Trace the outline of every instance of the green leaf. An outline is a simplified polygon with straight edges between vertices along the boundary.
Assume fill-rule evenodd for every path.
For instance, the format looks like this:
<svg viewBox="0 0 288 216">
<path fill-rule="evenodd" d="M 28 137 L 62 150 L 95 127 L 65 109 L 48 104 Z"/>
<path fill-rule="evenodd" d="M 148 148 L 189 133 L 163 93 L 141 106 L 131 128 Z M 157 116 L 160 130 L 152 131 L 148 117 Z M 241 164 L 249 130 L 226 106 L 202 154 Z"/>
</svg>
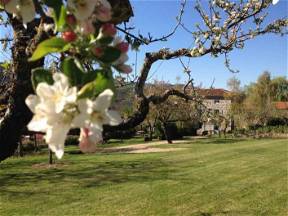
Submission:
<svg viewBox="0 0 288 216">
<path fill-rule="evenodd" d="M 97 43 L 98 43 L 102 45 L 108 45 L 113 42 L 113 39 L 115 38 L 111 37 L 101 37 L 96 39 Z"/>
<path fill-rule="evenodd" d="M 104 54 L 98 59 L 100 60 L 104 63 L 111 63 L 115 61 L 120 57 L 121 53 L 122 52 L 118 49 L 113 47 L 108 47 L 104 50 Z"/>
<path fill-rule="evenodd" d="M 4 61 L 4 62 L 0 64 L 0 65 L 3 69 L 8 70 L 11 64 L 10 62 L 6 61 Z"/>
<path fill-rule="evenodd" d="M 112 77 L 109 77 L 109 75 L 104 75 L 101 73 L 97 73 L 97 76 L 95 80 L 91 82 L 88 83 L 82 87 L 78 94 L 78 99 L 87 98 L 94 98 L 96 97 L 102 92 L 106 89 L 108 89 L 108 88 L 113 90 L 114 89 L 114 85 Z"/>
<path fill-rule="evenodd" d="M 52 0 L 45 0 L 44 3 L 49 7 L 53 8 L 54 10 L 53 18 L 55 22 L 57 31 L 61 31 L 66 23 L 66 8 L 63 4 L 62 1 Z"/>
<path fill-rule="evenodd" d="M 35 91 L 39 83 L 44 82 L 49 83 L 47 84 L 52 85 L 54 82 L 52 77 L 52 73 L 49 71 L 42 68 L 36 68 L 32 70 L 32 84 Z"/>
<path fill-rule="evenodd" d="M 55 14 L 55 16 L 54 20 L 55 18 L 56 29 L 57 31 L 61 31 L 63 30 L 65 25 L 66 25 L 66 12 L 67 14 L 66 8 L 63 4 L 61 7 L 60 13 L 58 18 Z"/>
<path fill-rule="evenodd" d="M 80 66 L 80 63 L 75 59 L 71 57 L 67 57 L 69 58 L 65 58 L 64 60 L 61 64 L 61 69 L 64 74 L 68 77 L 69 81 L 72 86 L 77 86 L 82 84 L 82 81 L 85 74 L 84 73 L 82 69 L 82 68 L 78 67 Z"/>
<path fill-rule="evenodd" d="M 102 70 L 93 70 L 95 71 L 90 71 L 86 72 L 82 78 L 82 84 L 85 84 L 91 82 L 96 79 L 97 75 L 97 74 L 102 72 Z"/>
<path fill-rule="evenodd" d="M 40 43 L 37 47 L 29 61 L 34 61 L 39 59 L 45 56 L 50 53 L 61 52 L 63 52 L 69 50 L 70 46 L 70 44 L 66 42 L 61 38 L 55 37 L 48 39 Z"/>
</svg>

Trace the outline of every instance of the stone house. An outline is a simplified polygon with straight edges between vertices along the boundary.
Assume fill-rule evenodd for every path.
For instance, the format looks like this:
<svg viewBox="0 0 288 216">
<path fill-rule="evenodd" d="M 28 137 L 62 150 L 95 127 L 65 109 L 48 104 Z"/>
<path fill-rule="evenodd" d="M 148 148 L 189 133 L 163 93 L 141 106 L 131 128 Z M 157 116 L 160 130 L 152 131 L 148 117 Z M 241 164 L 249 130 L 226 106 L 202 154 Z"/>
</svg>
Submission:
<svg viewBox="0 0 288 216">
<path fill-rule="evenodd" d="M 224 96 L 230 92 L 224 89 L 197 89 L 198 96 L 199 95 L 203 97 L 203 104 L 208 115 L 206 116 L 208 116 L 206 121 L 202 122 L 202 127 L 196 131 L 198 135 L 219 133 L 217 132 L 222 131 L 228 132 L 232 130 L 233 128 L 233 123 L 232 119 L 229 115 L 229 112 L 231 104 L 231 100 L 228 99 Z"/>
</svg>

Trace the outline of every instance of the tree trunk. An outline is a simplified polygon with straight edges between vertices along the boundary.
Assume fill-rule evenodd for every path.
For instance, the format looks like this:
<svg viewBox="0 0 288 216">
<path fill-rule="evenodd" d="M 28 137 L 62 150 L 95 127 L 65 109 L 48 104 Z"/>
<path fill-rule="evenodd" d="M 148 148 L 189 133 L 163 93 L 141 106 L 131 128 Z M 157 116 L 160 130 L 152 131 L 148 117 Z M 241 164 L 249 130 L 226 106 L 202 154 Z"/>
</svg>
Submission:
<svg viewBox="0 0 288 216">
<path fill-rule="evenodd" d="M 28 62 L 29 57 L 26 52 L 28 45 L 36 34 L 35 28 L 37 22 L 35 20 L 35 23 L 28 25 L 27 29 L 24 28 L 22 22 L 20 22 L 15 18 L 9 18 L 14 31 L 14 37 L 12 49 L 12 71 L 14 78 L 12 81 L 11 95 L 10 95 L 8 107 L 4 116 L 0 122 L 0 161 L 2 161 L 11 156 L 12 156 L 17 149 L 18 145 L 22 132 L 23 128 L 28 124 L 32 117 L 32 114 L 29 109 L 25 104 L 25 100 L 28 95 L 33 93 L 33 90 L 31 82 L 31 70 L 36 67 L 42 66 L 44 62 L 43 60 L 32 63 Z"/>
<path fill-rule="evenodd" d="M 134 128 L 140 124 L 144 121 L 149 111 L 149 101 L 145 98 L 138 98 L 138 106 L 136 109 L 137 111 L 130 117 L 126 120 L 120 124 L 116 126 L 104 125 L 103 127 L 104 131 L 103 132 L 103 136 L 104 140 L 109 140 L 112 136 L 113 138 L 113 133 L 120 133 Z"/>
<path fill-rule="evenodd" d="M 169 129 L 167 123 L 164 122 L 163 124 L 164 134 L 166 139 L 169 144 L 172 144 L 173 143 L 171 137 Z"/>
<path fill-rule="evenodd" d="M 19 141 L 18 152 L 18 156 L 23 157 L 24 155 L 23 151 L 23 147 L 22 138 L 20 138 Z"/>
<path fill-rule="evenodd" d="M 49 161 L 49 165 L 52 165 L 53 163 L 53 152 L 48 148 Z"/>
</svg>

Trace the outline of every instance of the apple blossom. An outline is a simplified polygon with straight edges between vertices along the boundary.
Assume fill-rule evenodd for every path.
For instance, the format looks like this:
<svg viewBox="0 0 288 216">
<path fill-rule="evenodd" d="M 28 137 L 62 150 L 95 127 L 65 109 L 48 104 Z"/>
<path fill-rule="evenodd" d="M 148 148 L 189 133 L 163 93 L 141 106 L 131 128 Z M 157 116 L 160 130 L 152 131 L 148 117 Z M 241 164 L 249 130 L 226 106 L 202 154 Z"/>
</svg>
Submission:
<svg viewBox="0 0 288 216">
<path fill-rule="evenodd" d="M 128 55 L 125 53 L 121 53 L 120 57 L 115 61 L 114 60 L 113 65 L 117 65 L 124 64 L 127 60 L 128 62 Z"/>
<path fill-rule="evenodd" d="M 67 2 L 67 6 L 70 11 L 75 15 L 76 19 L 81 21 L 86 20 L 91 16 L 96 6 L 98 1 L 96 0 L 68 0 Z"/>
<path fill-rule="evenodd" d="M 26 99 L 26 104 L 34 114 L 33 118 L 28 125 L 28 130 L 35 131 L 46 132 L 45 140 L 49 146 L 50 149 L 56 154 L 57 158 L 62 158 L 64 151 L 64 144 L 66 136 L 69 130 L 73 124 L 79 124 L 76 122 L 74 123 L 74 119 L 78 112 L 76 105 L 77 93 L 76 87 L 70 88 L 67 77 L 63 74 L 59 73 L 55 73 L 53 76 L 54 82 L 53 86 L 43 82 L 38 84 L 36 91 L 36 95 L 29 95 Z"/>
<path fill-rule="evenodd" d="M 129 49 L 129 43 L 125 42 L 121 42 L 115 46 L 123 53 L 127 53 Z"/>
<path fill-rule="evenodd" d="M 100 57 L 104 54 L 103 48 L 95 46 L 96 47 L 92 47 L 91 50 L 94 55 L 99 58 Z"/>
<path fill-rule="evenodd" d="M 87 19 L 89 20 L 85 20 L 80 23 L 80 29 L 81 33 L 85 35 L 94 34 L 95 32 L 95 27 L 94 27 L 92 19 Z"/>
<path fill-rule="evenodd" d="M 100 21 L 102 22 L 106 22 L 110 20 L 111 20 L 112 14 L 111 7 L 110 3 L 106 0 L 68 0 L 67 2 L 67 6 L 70 11 L 74 14 L 77 20 L 82 21 L 89 19 L 94 13 L 95 18 Z"/>
<path fill-rule="evenodd" d="M 74 26 L 77 24 L 77 21 L 74 15 L 73 14 L 69 14 L 66 16 L 66 20 L 67 24 L 73 27 Z"/>
<path fill-rule="evenodd" d="M 33 0 L 22 0 L 20 1 L 16 0 L 12 0 L 8 1 L 6 0 L 2 2 L 4 4 L 4 8 L 7 12 L 12 14 L 15 16 L 19 16 L 21 17 L 24 24 L 25 24 L 32 21 L 35 17 L 36 14 L 34 5 Z"/>
<path fill-rule="evenodd" d="M 116 125 L 117 125 L 121 122 L 121 118 L 119 114 L 117 112 L 110 110 L 109 109 L 110 104 L 114 93 L 110 89 L 106 89 L 93 101 L 90 99 L 82 99 L 78 101 L 78 107 L 81 114 L 79 115 L 85 123 L 85 127 L 88 128 L 91 132 L 91 134 L 95 134 L 93 133 L 99 134 L 99 131 L 103 132 L 103 124 Z"/>
<path fill-rule="evenodd" d="M 274 5 L 278 3 L 280 1 L 278 0 L 273 0 L 272 3 Z"/>
<path fill-rule="evenodd" d="M 205 53 L 205 49 L 202 45 L 199 49 L 199 54 L 204 54 Z"/>
<path fill-rule="evenodd" d="M 132 69 L 130 65 L 122 64 L 123 65 L 118 65 L 117 68 L 117 70 L 120 70 L 118 71 L 126 74 L 128 74 L 132 72 Z"/>
<path fill-rule="evenodd" d="M 100 29 L 100 31 L 103 35 L 105 37 L 114 37 L 117 32 L 117 29 L 116 29 L 114 24 L 106 23 L 107 24 L 103 24 Z"/>
<path fill-rule="evenodd" d="M 92 153 L 96 151 L 97 149 L 97 143 L 101 142 L 102 140 L 102 135 L 100 130 L 99 133 L 91 133 L 91 131 L 87 128 L 81 128 L 79 140 L 79 146 L 80 150 L 84 153 Z"/>
<path fill-rule="evenodd" d="M 62 33 L 62 37 L 64 41 L 68 42 L 72 42 L 76 40 L 77 38 L 77 36 L 75 32 L 71 31 L 66 31 Z"/>
<path fill-rule="evenodd" d="M 106 0 L 98 0 L 98 2 L 96 6 L 95 13 L 96 19 L 97 19 L 102 22 L 106 22 L 110 20 L 111 20 L 112 16 L 112 9 L 110 3 Z"/>
</svg>

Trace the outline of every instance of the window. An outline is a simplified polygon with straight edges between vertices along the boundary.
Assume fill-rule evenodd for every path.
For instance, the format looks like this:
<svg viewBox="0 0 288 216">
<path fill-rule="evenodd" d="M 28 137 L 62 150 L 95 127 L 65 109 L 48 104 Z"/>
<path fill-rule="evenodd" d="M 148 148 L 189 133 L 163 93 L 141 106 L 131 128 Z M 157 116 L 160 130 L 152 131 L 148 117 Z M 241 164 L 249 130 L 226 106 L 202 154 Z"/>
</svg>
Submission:
<svg viewBox="0 0 288 216">
<path fill-rule="evenodd" d="M 219 103 L 220 103 L 220 100 L 214 100 L 214 104 Z"/>
</svg>

